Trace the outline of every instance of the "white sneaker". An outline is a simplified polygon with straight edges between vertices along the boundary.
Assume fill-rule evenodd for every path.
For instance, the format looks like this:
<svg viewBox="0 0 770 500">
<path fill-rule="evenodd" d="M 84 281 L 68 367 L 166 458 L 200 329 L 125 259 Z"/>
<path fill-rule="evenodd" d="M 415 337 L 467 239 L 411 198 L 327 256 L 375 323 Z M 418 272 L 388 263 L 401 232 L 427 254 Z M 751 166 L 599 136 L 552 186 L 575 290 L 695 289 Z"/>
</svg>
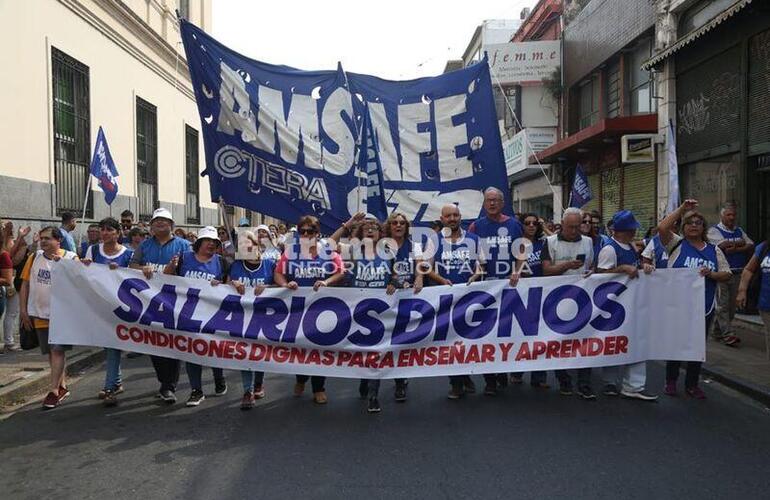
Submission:
<svg viewBox="0 0 770 500">
<path fill-rule="evenodd" d="M 644 390 L 638 392 L 634 392 L 628 391 L 624 389 L 620 393 L 623 397 L 632 399 L 636 399 L 646 401 L 654 401 L 658 399 L 658 395 L 649 392 Z"/>
</svg>

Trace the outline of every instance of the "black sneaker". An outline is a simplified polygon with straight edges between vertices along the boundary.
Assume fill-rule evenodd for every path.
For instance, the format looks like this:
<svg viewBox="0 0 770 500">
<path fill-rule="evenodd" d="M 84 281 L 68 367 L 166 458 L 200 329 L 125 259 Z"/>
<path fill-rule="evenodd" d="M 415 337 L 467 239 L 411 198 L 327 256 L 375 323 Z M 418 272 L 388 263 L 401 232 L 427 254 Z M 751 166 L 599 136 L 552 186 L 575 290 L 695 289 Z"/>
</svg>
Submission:
<svg viewBox="0 0 770 500">
<path fill-rule="evenodd" d="M 189 407 L 197 406 L 206 399 L 202 391 L 198 390 L 193 390 L 190 395 L 185 405 Z"/>
<path fill-rule="evenodd" d="M 595 400 L 596 396 L 592 390 L 591 387 L 587 386 L 581 386 L 578 390 L 578 394 L 582 399 L 587 400 Z"/>
<path fill-rule="evenodd" d="M 464 396 L 464 391 L 462 385 L 458 385 L 456 386 L 451 386 L 450 390 L 447 397 L 451 400 L 458 400 Z"/>
<path fill-rule="evenodd" d="M 560 388 L 559 391 L 561 395 L 566 396 L 572 396 L 573 394 L 573 390 L 571 385 L 567 384 L 560 384 Z"/>
<path fill-rule="evenodd" d="M 378 413 L 382 410 L 381 409 L 379 402 L 377 398 L 370 398 L 369 401 L 367 411 L 369 413 Z"/>
<path fill-rule="evenodd" d="M 164 402 L 168 404 L 172 404 L 176 403 L 177 399 L 174 392 L 168 389 L 163 389 L 159 391 L 159 396 Z"/>
<path fill-rule="evenodd" d="M 366 398 L 368 394 L 368 380 L 360 380 L 359 385 L 358 391 L 359 393 L 360 399 L 366 399 Z"/>
<path fill-rule="evenodd" d="M 406 387 L 404 386 L 397 386 L 395 390 L 395 401 L 398 402 L 402 402 L 406 401 L 407 397 L 406 392 Z"/>
<path fill-rule="evenodd" d="M 227 385 L 225 380 L 221 380 L 219 381 L 215 381 L 215 391 L 214 396 L 221 397 L 219 396 L 224 396 L 227 392 Z"/>
<path fill-rule="evenodd" d="M 604 386 L 603 394 L 604 396 L 615 397 L 619 395 L 620 393 L 618 390 L 617 386 L 613 384 L 608 384 Z"/>
<path fill-rule="evenodd" d="M 637 392 L 626 391 L 624 390 L 620 393 L 624 398 L 635 399 L 645 401 L 650 401 L 650 402 L 658 400 L 658 395 L 649 392 L 644 390 Z"/>
</svg>

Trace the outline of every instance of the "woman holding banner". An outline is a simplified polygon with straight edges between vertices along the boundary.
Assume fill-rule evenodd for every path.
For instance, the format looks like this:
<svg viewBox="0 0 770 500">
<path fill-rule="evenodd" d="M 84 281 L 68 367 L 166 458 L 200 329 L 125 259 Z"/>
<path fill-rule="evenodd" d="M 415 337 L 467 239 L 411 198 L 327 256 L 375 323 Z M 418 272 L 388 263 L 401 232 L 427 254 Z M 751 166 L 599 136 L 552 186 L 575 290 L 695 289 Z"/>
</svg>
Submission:
<svg viewBox="0 0 770 500">
<path fill-rule="evenodd" d="M 243 296 L 246 287 L 252 289 L 255 296 L 260 295 L 265 287 L 273 286 L 276 260 L 264 256 L 259 249 L 254 259 L 236 260 L 231 267 L 228 274 L 228 282 L 234 286 L 239 293 Z M 242 370 L 241 373 L 244 392 L 240 408 L 244 410 L 249 410 L 255 406 L 255 400 L 265 398 L 265 392 L 263 384 L 264 372 L 258 371 Z"/>
<path fill-rule="evenodd" d="M 305 215 L 297 222 L 298 236 L 292 244 L 288 244 L 278 263 L 274 275 L 275 284 L 295 291 L 300 287 L 312 287 L 316 291 L 322 287 L 332 286 L 344 280 L 343 265 L 340 255 L 329 246 L 320 240 L 320 224 L 317 218 L 310 215 Z M 315 404 L 324 404 L 328 402 L 325 390 L 325 377 L 317 376 L 297 375 L 294 390 L 294 396 L 299 397 L 303 394 L 306 382 L 310 379 L 313 392 L 313 396 Z"/>
<path fill-rule="evenodd" d="M 703 215 L 696 210 L 698 202 L 689 198 L 676 210 L 667 215 L 658 225 L 659 236 L 669 255 L 668 264 L 670 268 L 696 268 L 705 279 L 705 333 L 707 337 L 714 314 L 715 298 L 717 282 L 729 281 L 731 274 L 730 267 L 721 249 L 708 242 L 707 235 L 708 226 Z M 705 399 L 705 395 L 698 385 L 702 362 L 696 361 L 689 361 L 686 368 L 685 391 L 688 396 L 697 399 Z M 675 396 L 681 361 L 667 361 L 666 366 L 666 377 L 665 394 Z M 682 220 L 683 238 L 672 231 L 678 219 Z"/>
<path fill-rule="evenodd" d="M 164 274 L 174 274 L 185 277 L 209 281 L 213 287 L 223 282 L 228 273 L 227 263 L 224 257 L 218 253 L 221 244 L 216 228 L 209 226 L 202 228 L 191 250 L 184 253 L 179 256 L 174 256 L 164 269 Z M 192 391 L 185 406 L 198 406 L 205 398 L 202 388 L 202 366 L 188 361 L 185 366 Z M 227 385 L 222 368 L 212 368 L 215 384 L 215 396 L 224 396 L 227 391 Z"/>
</svg>

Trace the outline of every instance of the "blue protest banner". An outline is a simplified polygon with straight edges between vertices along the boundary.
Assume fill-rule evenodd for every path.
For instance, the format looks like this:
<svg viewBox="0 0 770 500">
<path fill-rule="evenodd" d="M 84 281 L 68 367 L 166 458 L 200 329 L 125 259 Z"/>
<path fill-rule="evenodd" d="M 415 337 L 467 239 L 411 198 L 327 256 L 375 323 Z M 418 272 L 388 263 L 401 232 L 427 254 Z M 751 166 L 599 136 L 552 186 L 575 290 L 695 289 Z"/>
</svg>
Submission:
<svg viewBox="0 0 770 500">
<path fill-rule="evenodd" d="M 576 167 L 574 180 L 570 196 L 570 207 L 581 208 L 593 198 L 590 186 L 581 165 L 578 163 Z"/>
<path fill-rule="evenodd" d="M 91 175 L 98 179 L 98 185 L 103 190 L 105 198 L 105 202 L 109 205 L 113 202 L 118 192 L 118 185 L 116 177 L 119 175 L 111 155 L 105 135 L 100 125 L 98 133 L 90 168 Z"/>
<path fill-rule="evenodd" d="M 348 74 L 340 67 L 332 71 L 307 71 L 255 61 L 232 51 L 190 23 L 181 20 L 182 37 L 201 119 L 207 166 L 203 174 L 209 176 L 212 199 L 258 211 L 291 222 L 308 213 L 318 216 L 324 229 L 335 229 L 357 211 L 382 212 L 400 211 L 417 224 L 426 224 L 439 217 L 442 205 L 457 202 L 465 220 L 475 219 L 481 211 L 484 189 L 494 185 L 510 198 L 487 60 L 468 68 L 431 78 L 397 82 L 359 74 Z"/>
</svg>

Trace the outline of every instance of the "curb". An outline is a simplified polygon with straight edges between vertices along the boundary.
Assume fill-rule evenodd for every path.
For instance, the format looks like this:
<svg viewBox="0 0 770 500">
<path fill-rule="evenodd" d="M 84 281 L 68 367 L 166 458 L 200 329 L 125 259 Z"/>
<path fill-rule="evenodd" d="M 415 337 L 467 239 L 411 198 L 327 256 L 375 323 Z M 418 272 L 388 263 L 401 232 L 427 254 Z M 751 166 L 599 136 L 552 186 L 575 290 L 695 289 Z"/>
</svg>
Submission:
<svg viewBox="0 0 770 500">
<path fill-rule="evenodd" d="M 0 408 L 26 403 L 33 397 L 39 395 L 48 385 L 50 381 L 50 370 L 43 370 L 19 383 L 16 387 L 0 394 Z M 105 360 L 105 351 L 101 348 L 94 348 L 82 352 L 75 360 L 69 363 L 66 368 L 67 376 L 71 377 L 76 375 L 83 370 L 100 363 Z"/>
<path fill-rule="evenodd" d="M 705 364 L 702 367 L 702 372 L 708 375 L 714 380 L 739 392 L 769 407 L 770 407 L 770 389 L 766 388 L 732 375 L 729 375 L 719 369 L 710 367 Z"/>
</svg>

